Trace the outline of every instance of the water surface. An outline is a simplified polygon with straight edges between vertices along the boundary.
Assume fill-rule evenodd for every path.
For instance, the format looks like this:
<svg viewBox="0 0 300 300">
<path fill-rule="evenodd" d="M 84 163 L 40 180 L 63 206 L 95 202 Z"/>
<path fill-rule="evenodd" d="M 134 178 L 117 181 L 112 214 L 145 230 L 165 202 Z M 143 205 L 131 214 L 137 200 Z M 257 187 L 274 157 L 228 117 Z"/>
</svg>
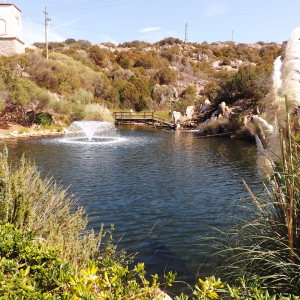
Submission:
<svg viewBox="0 0 300 300">
<path fill-rule="evenodd" d="M 207 235 L 210 226 L 223 227 L 227 215 L 221 210 L 230 202 L 241 197 L 244 190 L 242 178 L 256 191 L 261 185 L 255 170 L 255 145 L 247 141 L 224 138 L 202 138 L 193 132 L 186 132 L 154 130 L 146 127 L 119 127 L 116 140 L 109 139 L 99 140 L 94 143 L 66 143 L 67 137 L 7 141 L 10 159 L 20 158 L 24 151 L 28 157 L 34 160 L 44 176 L 50 172 L 56 180 L 65 186 L 70 186 L 69 192 L 80 196 L 82 205 L 89 205 L 88 212 L 92 211 L 97 218 L 88 225 L 98 231 L 102 222 L 108 230 L 112 222 L 115 226 L 114 237 L 116 241 L 120 238 L 119 247 L 138 252 L 137 261 L 146 261 L 148 273 L 161 273 L 169 269 L 177 270 L 180 279 L 191 281 L 191 266 L 198 262 L 201 248 L 198 244 L 198 237 Z"/>
</svg>

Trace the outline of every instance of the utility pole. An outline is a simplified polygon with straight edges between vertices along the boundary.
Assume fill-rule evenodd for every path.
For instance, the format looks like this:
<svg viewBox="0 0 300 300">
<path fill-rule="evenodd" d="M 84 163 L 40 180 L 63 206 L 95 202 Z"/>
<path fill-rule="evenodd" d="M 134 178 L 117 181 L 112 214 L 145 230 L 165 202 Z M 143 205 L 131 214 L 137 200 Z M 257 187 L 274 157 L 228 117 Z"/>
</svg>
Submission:
<svg viewBox="0 0 300 300">
<path fill-rule="evenodd" d="M 186 23 L 185 28 L 185 39 L 184 43 L 187 44 L 188 42 L 188 23 Z"/>
<path fill-rule="evenodd" d="M 48 61 L 48 26 L 51 20 L 52 19 L 48 18 L 47 6 L 45 6 L 45 12 L 44 10 L 45 18 L 45 36 L 46 52 L 46 58 Z"/>
<path fill-rule="evenodd" d="M 233 35 L 234 31 L 232 29 L 232 43 L 233 41 Z"/>
</svg>

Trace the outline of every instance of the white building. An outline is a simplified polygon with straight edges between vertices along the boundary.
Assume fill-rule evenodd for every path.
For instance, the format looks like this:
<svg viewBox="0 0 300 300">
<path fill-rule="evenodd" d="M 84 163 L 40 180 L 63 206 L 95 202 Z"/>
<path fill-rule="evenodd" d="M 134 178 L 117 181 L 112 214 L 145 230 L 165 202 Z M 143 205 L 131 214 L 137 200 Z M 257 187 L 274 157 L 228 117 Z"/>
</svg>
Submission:
<svg viewBox="0 0 300 300">
<path fill-rule="evenodd" d="M 25 49 L 24 42 L 22 42 L 22 19 L 21 10 L 17 6 L 12 3 L 5 3 L 5 0 L 3 0 L 3 3 L 0 3 L 0 55 L 12 55 L 16 53 L 24 53 Z"/>
</svg>

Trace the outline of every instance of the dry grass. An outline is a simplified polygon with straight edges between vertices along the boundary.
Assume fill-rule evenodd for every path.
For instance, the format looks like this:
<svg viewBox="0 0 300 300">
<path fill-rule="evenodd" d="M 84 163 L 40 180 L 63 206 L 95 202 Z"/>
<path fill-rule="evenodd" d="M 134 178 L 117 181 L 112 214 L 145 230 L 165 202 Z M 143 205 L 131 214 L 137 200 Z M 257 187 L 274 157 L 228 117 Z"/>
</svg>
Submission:
<svg viewBox="0 0 300 300">
<path fill-rule="evenodd" d="M 105 121 L 113 123 L 114 121 L 113 117 L 111 113 L 107 107 L 103 105 L 97 104 L 89 104 L 85 106 L 85 112 L 86 118 L 85 116 L 84 120 L 92 121 L 90 120 L 97 121 Z"/>
</svg>

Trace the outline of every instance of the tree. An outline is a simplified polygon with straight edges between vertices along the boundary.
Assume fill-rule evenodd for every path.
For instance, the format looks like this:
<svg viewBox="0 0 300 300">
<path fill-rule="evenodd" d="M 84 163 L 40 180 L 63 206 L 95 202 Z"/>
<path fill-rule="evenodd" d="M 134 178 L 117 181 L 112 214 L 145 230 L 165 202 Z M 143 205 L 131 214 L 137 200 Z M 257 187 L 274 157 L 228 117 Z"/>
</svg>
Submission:
<svg viewBox="0 0 300 300">
<path fill-rule="evenodd" d="M 75 43 L 76 41 L 76 40 L 72 38 L 69 38 L 65 40 L 64 43 L 69 44 Z"/>
<path fill-rule="evenodd" d="M 86 40 L 81 39 L 77 41 L 80 45 L 82 49 L 84 49 L 88 48 L 92 46 L 91 42 L 87 40 Z"/>
</svg>

